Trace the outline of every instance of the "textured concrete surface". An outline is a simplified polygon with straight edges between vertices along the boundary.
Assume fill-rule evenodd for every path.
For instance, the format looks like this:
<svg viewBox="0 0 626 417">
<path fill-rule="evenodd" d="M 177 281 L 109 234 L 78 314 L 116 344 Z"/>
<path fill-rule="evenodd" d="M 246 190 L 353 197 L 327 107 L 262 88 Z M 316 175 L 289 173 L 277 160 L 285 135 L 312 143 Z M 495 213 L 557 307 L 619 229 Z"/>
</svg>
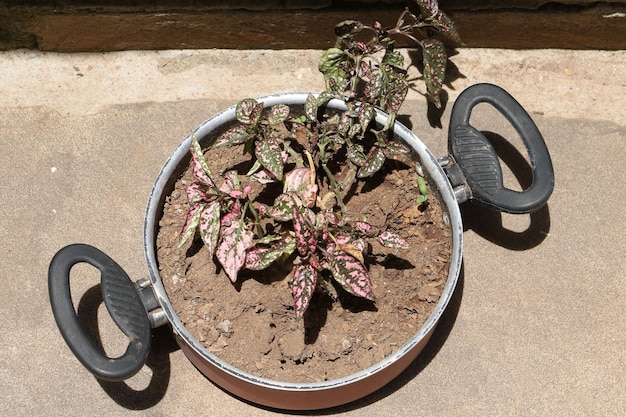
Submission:
<svg viewBox="0 0 626 417">
<path fill-rule="evenodd" d="M 0 53 L 0 158 L 2 194 L 0 205 L 2 284 L 0 291 L 0 414 L 15 416 L 272 416 L 280 413 L 255 407 L 230 396 L 202 376 L 175 346 L 166 328 L 157 329 L 147 367 L 124 384 L 98 382 L 74 358 L 56 328 L 48 302 L 47 271 L 51 256 L 67 243 L 84 242 L 100 247 L 137 279 L 147 276 L 142 250 L 142 226 L 146 200 L 158 170 L 181 139 L 212 114 L 244 97 L 283 91 L 320 90 L 321 84 L 315 64 L 319 51 L 240 51 L 206 50 L 63 55 L 20 50 Z M 626 239 L 626 223 L 623 212 L 626 178 L 626 52 L 536 50 L 522 51 L 461 49 L 452 59 L 458 70 L 451 78 L 448 90 L 450 104 L 464 87 L 477 82 L 493 82 L 505 88 L 526 107 L 544 135 L 554 162 L 557 185 L 548 206 L 530 216 L 499 215 L 469 206 L 464 208 L 466 231 L 464 271 L 453 300 L 433 339 L 417 360 L 389 386 L 357 403 L 319 413 L 346 416 L 622 416 L 626 414 Z M 72 276 L 72 295 L 87 327 L 99 327 L 108 354 L 122 354 L 125 344 L 97 301 L 98 277 L 92 267 L 77 267 Z M 430 128 L 424 98 L 412 91 L 405 110 L 413 129 L 438 157 L 444 154 L 449 104 L 441 119 L 443 128 Z M 481 109 L 474 120 L 477 127 L 508 137 L 511 132 L 500 117 Z M 523 174 L 526 164 L 517 151 L 498 142 L 505 161 Z"/>
</svg>

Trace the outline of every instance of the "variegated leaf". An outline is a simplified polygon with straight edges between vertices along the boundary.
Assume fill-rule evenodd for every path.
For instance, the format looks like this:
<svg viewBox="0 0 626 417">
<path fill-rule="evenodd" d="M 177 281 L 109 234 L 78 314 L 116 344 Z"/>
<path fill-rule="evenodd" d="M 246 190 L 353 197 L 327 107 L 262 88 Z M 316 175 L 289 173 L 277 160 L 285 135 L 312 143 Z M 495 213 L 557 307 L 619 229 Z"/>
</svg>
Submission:
<svg viewBox="0 0 626 417">
<path fill-rule="evenodd" d="M 410 246 L 408 244 L 404 239 L 397 234 L 389 231 L 384 231 L 378 235 L 377 239 L 380 244 L 388 248 L 399 249 L 409 249 Z"/>
<path fill-rule="evenodd" d="M 363 103 L 359 111 L 359 122 L 363 131 L 366 131 L 369 125 L 375 116 L 375 110 L 373 105 L 367 103 Z"/>
<path fill-rule="evenodd" d="M 259 121 L 262 113 L 263 107 L 263 103 L 259 103 L 253 99 L 244 99 L 237 104 L 236 109 L 236 117 L 239 122 L 246 125 L 256 125 Z"/>
<path fill-rule="evenodd" d="M 199 221 L 199 230 L 201 238 L 207 247 L 211 256 L 213 256 L 219 236 L 220 228 L 220 205 L 218 201 L 214 201 L 210 203 L 202 210 Z"/>
<path fill-rule="evenodd" d="M 351 255 L 346 252 L 336 248 L 332 253 L 329 253 L 326 259 L 328 268 L 331 272 L 334 278 L 345 290 L 354 295 L 373 301 L 375 301 L 375 299 L 369 274 L 364 265 Z"/>
<path fill-rule="evenodd" d="M 361 166 L 365 164 L 367 160 L 366 156 L 363 151 L 363 147 L 357 144 L 353 144 L 347 148 L 347 156 L 350 161 L 357 166 Z"/>
<path fill-rule="evenodd" d="M 318 271 L 310 264 L 301 264 L 295 266 L 293 279 L 290 281 L 290 285 L 294 301 L 296 317 L 302 318 L 309 305 L 317 284 L 318 276 Z"/>
<path fill-rule="evenodd" d="M 355 226 L 356 229 L 361 233 L 366 235 L 372 232 L 372 225 L 364 221 L 356 221 Z"/>
<path fill-rule="evenodd" d="M 358 171 L 358 177 L 361 178 L 369 177 L 378 172 L 383 165 L 386 159 L 383 151 L 380 147 L 376 147 L 371 151 L 366 163 L 362 165 Z"/>
<path fill-rule="evenodd" d="M 311 172 L 310 168 L 304 167 L 299 168 L 295 168 L 286 174 L 285 173 L 283 192 L 297 192 L 301 190 L 305 185 L 310 183 L 311 176 Z"/>
<path fill-rule="evenodd" d="M 422 17 L 425 18 L 433 17 L 439 14 L 438 0 L 414 0 L 414 3 L 419 7 Z"/>
<path fill-rule="evenodd" d="M 230 170 L 223 174 L 224 181 L 220 187 L 219 190 L 226 194 L 230 193 L 234 190 L 240 190 L 240 184 L 237 172 L 233 170 Z"/>
<path fill-rule="evenodd" d="M 389 141 L 383 149 L 386 157 L 391 158 L 397 155 L 406 155 L 410 153 L 410 148 L 402 143 L 397 142 Z"/>
<path fill-rule="evenodd" d="M 186 192 L 189 204 L 193 204 L 202 201 L 206 201 L 210 198 L 208 196 L 204 191 L 202 185 L 198 182 L 194 182 L 186 187 Z"/>
<path fill-rule="evenodd" d="M 396 77 L 390 84 L 391 89 L 388 94 L 385 105 L 385 109 L 388 113 L 392 113 L 394 114 L 398 112 L 404 101 L 408 92 L 409 86 L 407 81 L 405 77 Z"/>
<path fill-rule="evenodd" d="M 253 240 L 253 233 L 246 229 L 242 221 L 238 220 L 232 220 L 228 226 L 222 223 L 221 238 L 217 247 L 215 255 L 223 267 L 225 272 L 232 282 L 236 282 L 238 273 L 245 263 L 246 251 L 252 246 Z"/>
<path fill-rule="evenodd" d="M 193 236 L 199 223 L 202 210 L 203 210 L 206 205 L 204 204 L 193 204 L 188 213 L 185 224 L 182 229 L 180 234 L 178 247 L 180 248 L 189 238 Z"/>
<path fill-rule="evenodd" d="M 215 187 L 211 172 L 204 156 L 200 145 L 195 136 L 196 135 L 192 135 L 192 139 L 190 149 L 192 155 L 193 169 L 193 174 L 196 179 L 201 183 L 208 186 Z"/>
<path fill-rule="evenodd" d="M 287 105 L 283 104 L 278 104 L 271 107 L 269 113 L 267 117 L 269 124 L 273 126 L 278 125 L 284 121 L 288 118 L 290 113 L 290 109 Z"/>
<path fill-rule="evenodd" d="M 301 208 L 294 204 L 292 211 L 293 226 L 296 240 L 296 247 L 301 256 L 305 256 L 310 252 L 315 252 L 317 241 L 316 237 L 307 222 L 305 214 L 302 210 L 311 211 L 306 208 Z"/>
<path fill-rule="evenodd" d="M 292 212 L 294 205 L 294 200 L 290 195 L 286 194 L 281 194 L 276 198 L 272 207 L 269 213 L 270 216 L 278 221 L 288 221 L 292 219 Z"/>
<path fill-rule="evenodd" d="M 305 102 L 305 114 L 308 120 L 315 121 L 317 120 L 317 114 L 318 108 L 317 101 L 316 97 L 311 94 L 309 94 Z"/>
<path fill-rule="evenodd" d="M 246 258 L 244 267 L 251 270 L 262 270 L 266 268 L 284 254 L 291 254 L 295 249 L 295 241 L 293 238 L 289 238 L 268 246 L 256 246 L 250 249 L 246 253 Z"/>
<path fill-rule="evenodd" d="M 364 88 L 364 95 L 372 99 L 376 99 L 380 97 L 382 93 L 383 87 L 383 82 L 382 77 L 380 73 L 377 73 L 369 78 Z"/>
<path fill-rule="evenodd" d="M 234 146 L 245 142 L 250 136 L 244 126 L 240 125 L 236 125 L 229 128 L 217 138 L 217 140 L 213 143 L 212 148 L 216 148 L 230 146 Z"/>
<path fill-rule="evenodd" d="M 427 94 L 429 99 L 437 108 L 441 108 L 440 96 L 445 76 L 447 61 L 447 53 L 444 44 L 440 41 L 436 39 L 427 39 L 421 42 L 423 51 L 424 77 L 427 89 Z"/>
<path fill-rule="evenodd" d="M 283 164 L 282 149 L 279 140 L 275 138 L 269 138 L 265 139 L 261 139 L 256 142 L 255 154 L 257 158 L 265 168 L 275 176 L 279 181 L 282 180 L 284 167 Z"/>
<path fill-rule="evenodd" d="M 251 178 L 261 184 L 267 184 L 276 182 L 277 180 L 270 172 L 264 169 L 257 172 L 251 176 Z"/>
<path fill-rule="evenodd" d="M 341 37 L 351 37 L 360 32 L 364 27 L 363 23 L 356 20 L 347 20 L 342 22 L 341 22 L 335 26 L 335 32 L 336 36 Z"/>
</svg>

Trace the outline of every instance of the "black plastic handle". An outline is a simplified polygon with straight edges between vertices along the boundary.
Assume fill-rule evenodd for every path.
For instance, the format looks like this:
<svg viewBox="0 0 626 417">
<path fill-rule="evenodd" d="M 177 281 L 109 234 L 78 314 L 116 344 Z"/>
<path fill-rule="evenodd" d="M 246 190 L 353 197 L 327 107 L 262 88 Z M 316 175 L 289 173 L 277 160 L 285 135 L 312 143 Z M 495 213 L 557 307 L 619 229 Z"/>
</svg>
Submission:
<svg viewBox="0 0 626 417">
<path fill-rule="evenodd" d="M 554 174 L 552 162 L 545 142 L 536 125 L 520 104 L 506 91 L 495 85 L 483 83 L 474 85 L 463 91 L 456 100 L 452 110 L 449 131 L 449 151 L 463 173 L 467 184 L 471 191 L 471 198 L 481 203 L 505 212 L 514 213 L 529 213 L 541 207 L 546 203 L 554 188 Z M 504 116 L 518 132 L 522 139 L 528 153 L 533 175 L 533 184 L 523 192 L 509 189 L 503 185 L 502 170 L 495 150 L 482 133 L 468 123 L 473 109 L 479 103 L 489 103 Z"/>
<path fill-rule="evenodd" d="M 139 371 L 145 362 L 150 347 L 151 335 L 151 325 L 135 286 L 123 269 L 107 255 L 94 247 L 83 244 L 74 244 L 61 249 L 53 258 L 50 264 L 48 277 L 50 301 L 55 319 L 62 335 L 69 347 L 82 364 L 99 379 L 116 382 L 129 378 Z M 81 325 L 72 303 L 69 280 L 71 267 L 82 262 L 88 263 L 100 270 L 102 296 L 108 311 L 114 322 L 125 335 L 129 337 L 130 341 L 125 353 L 120 358 L 109 358 L 95 346 Z"/>
</svg>

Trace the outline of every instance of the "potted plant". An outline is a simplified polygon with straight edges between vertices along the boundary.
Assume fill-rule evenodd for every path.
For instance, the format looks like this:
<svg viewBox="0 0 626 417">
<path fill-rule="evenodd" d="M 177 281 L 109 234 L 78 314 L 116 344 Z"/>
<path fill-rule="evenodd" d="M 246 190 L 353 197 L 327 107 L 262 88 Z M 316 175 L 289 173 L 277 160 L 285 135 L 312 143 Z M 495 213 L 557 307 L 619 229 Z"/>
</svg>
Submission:
<svg viewBox="0 0 626 417">
<path fill-rule="evenodd" d="M 161 170 L 150 196 L 145 220 L 144 245 L 150 278 L 133 284 L 120 267 L 103 253 L 88 245 L 70 245 L 54 255 L 49 272 L 50 297 L 55 319 L 68 345 L 84 365 L 99 378 L 116 381 L 130 377 L 143 366 L 150 344 L 150 328 L 169 323 L 182 351 L 208 378 L 228 391 L 253 402 L 285 409 L 316 409 L 346 403 L 369 394 L 390 381 L 411 363 L 429 340 L 452 295 L 461 267 L 462 225 L 458 203 L 470 199 L 514 213 L 528 212 L 545 204 L 553 188 L 552 166 L 544 142 L 529 116 L 509 94 L 494 85 L 471 86 L 455 101 L 450 124 L 450 157 L 437 161 L 418 138 L 395 118 L 411 86 L 403 56 L 393 48 L 398 37 L 412 40 L 420 47 L 427 98 L 437 107 L 448 58 L 443 40 L 460 43 L 454 24 L 432 0 L 416 0 L 389 30 L 377 22 L 370 26 L 352 19 L 336 26 L 337 43 L 323 53 L 318 65 L 327 86 L 320 94 L 284 94 L 244 100 L 206 121 L 177 148 Z M 113 320 L 130 339 L 128 351 L 120 358 L 109 358 L 93 346 L 76 317 L 69 289 L 69 269 L 78 262 L 89 262 L 102 271 L 102 295 Z M 535 181 L 527 191 L 517 193 L 503 187 L 497 155 L 482 135 L 468 124 L 473 106 L 486 101 L 503 113 L 519 131 L 534 162 Z"/>
<path fill-rule="evenodd" d="M 405 9 L 393 28 L 384 28 L 377 21 L 371 27 L 353 19 L 336 25 L 337 44 L 323 53 L 318 66 L 325 79 L 326 90 L 319 94 L 308 94 L 299 107 L 282 103 L 269 106 L 254 99 L 242 99 L 235 107 L 235 122 L 204 140 L 204 149 L 193 134 L 189 151 L 193 159 L 166 204 L 158 239 L 158 258 L 166 289 L 184 325 L 212 352 L 256 375 L 300 382 L 337 378 L 373 364 L 405 343 L 433 309 L 445 282 L 450 255 L 449 234 L 436 198 L 430 198 L 426 179 L 415 170 L 415 158 L 409 146 L 393 137 L 394 120 L 410 88 L 404 56 L 393 48 L 398 37 L 410 38 L 421 47 L 428 99 L 437 106 L 448 59 L 443 41 L 430 35 L 446 34 L 458 41 L 453 23 L 432 1 L 421 1 L 416 15 Z M 385 281 L 410 277 L 409 286 L 387 283 L 390 288 L 380 288 L 390 299 L 392 290 L 413 301 L 394 299 L 392 309 L 402 309 L 401 318 L 380 311 L 366 316 L 375 323 L 367 328 L 346 320 L 331 320 L 331 316 L 345 310 L 378 310 L 377 296 L 370 273 L 372 267 L 394 271 Z M 438 233 L 424 243 L 435 248 L 433 261 L 421 259 L 430 252 L 419 247 L 413 257 L 402 254 L 411 248 L 407 238 L 415 238 L 425 226 Z M 359 327 L 357 334 L 332 335 L 323 326 Z M 375 204 L 390 207 L 382 220 L 371 219 Z M 259 338 L 260 349 L 249 352 L 246 340 Z M 380 331 L 378 322 L 387 320 L 394 337 Z M 387 114 L 384 126 L 374 122 L 378 111 Z M 417 272 L 430 262 L 435 264 L 423 277 Z M 309 345 L 322 344 L 320 336 L 328 342 L 327 350 Z M 292 294 L 293 301 L 285 303 L 281 292 Z M 232 311 L 232 303 L 242 302 L 241 311 Z M 277 299 L 283 300 L 278 306 L 261 298 Z M 285 312 L 290 317 L 285 321 L 274 316 Z M 356 362 L 342 370 L 342 360 Z M 383 187 L 385 194 L 376 193 L 376 187 Z M 313 299 L 319 304 L 308 311 Z M 224 284 L 226 276 L 233 285 Z"/>
</svg>

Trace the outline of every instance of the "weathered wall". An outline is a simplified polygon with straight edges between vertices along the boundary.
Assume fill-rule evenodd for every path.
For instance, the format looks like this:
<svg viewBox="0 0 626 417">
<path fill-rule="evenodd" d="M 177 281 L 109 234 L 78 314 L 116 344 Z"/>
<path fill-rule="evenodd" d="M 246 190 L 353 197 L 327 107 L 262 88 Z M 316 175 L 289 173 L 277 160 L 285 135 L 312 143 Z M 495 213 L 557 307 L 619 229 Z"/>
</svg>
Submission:
<svg viewBox="0 0 626 417">
<path fill-rule="evenodd" d="M 20 1 L 0 0 L 0 49 L 33 48 L 50 51 L 74 51 L 187 48 L 325 48 L 332 42 L 334 25 L 344 19 L 355 18 L 365 21 L 379 20 L 388 24 L 393 23 L 407 2 L 399 0 L 315 0 L 311 1 L 279 0 L 217 0 L 211 1 L 149 0 L 88 0 L 68 1 L 32 0 Z M 471 47 L 599 49 L 626 49 L 626 0 L 606 0 L 602 2 L 579 0 L 560 0 L 556 2 L 541 0 L 487 0 L 483 1 L 441 0 L 439 5 L 454 17 L 465 44 Z"/>
</svg>

